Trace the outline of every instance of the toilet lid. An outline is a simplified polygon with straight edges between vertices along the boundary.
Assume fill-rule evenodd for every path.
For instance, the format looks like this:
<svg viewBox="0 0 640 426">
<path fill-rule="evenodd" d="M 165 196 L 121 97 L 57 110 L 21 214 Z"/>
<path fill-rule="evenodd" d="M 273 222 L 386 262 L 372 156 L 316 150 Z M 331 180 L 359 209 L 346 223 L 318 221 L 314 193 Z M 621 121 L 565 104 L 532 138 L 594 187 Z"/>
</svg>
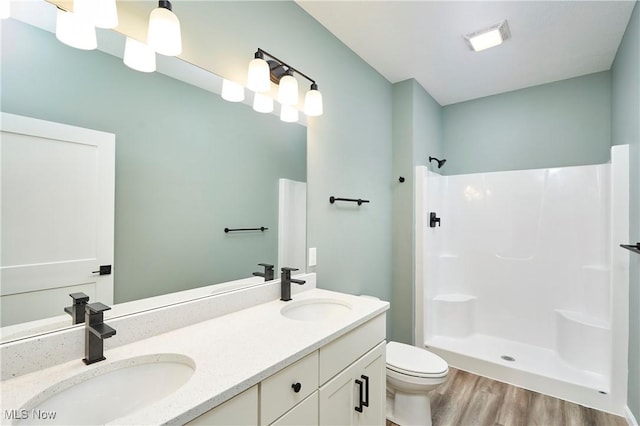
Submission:
<svg viewBox="0 0 640 426">
<path fill-rule="evenodd" d="M 442 376 L 448 372 L 448 365 L 446 361 L 435 354 L 423 349 L 402 343 L 394 342 L 388 342 L 386 352 L 386 361 L 387 367 L 400 373 L 414 376 L 427 377 Z"/>
</svg>

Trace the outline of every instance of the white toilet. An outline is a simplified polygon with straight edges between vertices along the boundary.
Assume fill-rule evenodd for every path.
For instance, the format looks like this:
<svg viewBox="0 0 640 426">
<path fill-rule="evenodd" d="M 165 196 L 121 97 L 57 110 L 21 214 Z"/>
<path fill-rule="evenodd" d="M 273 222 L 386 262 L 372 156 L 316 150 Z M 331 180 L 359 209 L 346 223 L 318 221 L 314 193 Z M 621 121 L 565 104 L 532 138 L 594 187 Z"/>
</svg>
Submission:
<svg viewBox="0 0 640 426">
<path fill-rule="evenodd" d="M 432 424 L 429 392 L 445 381 L 448 373 L 448 364 L 444 359 L 424 349 L 397 342 L 388 342 L 386 349 L 387 405 L 387 419 L 401 426 L 419 425 L 428 426 Z"/>
</svg>

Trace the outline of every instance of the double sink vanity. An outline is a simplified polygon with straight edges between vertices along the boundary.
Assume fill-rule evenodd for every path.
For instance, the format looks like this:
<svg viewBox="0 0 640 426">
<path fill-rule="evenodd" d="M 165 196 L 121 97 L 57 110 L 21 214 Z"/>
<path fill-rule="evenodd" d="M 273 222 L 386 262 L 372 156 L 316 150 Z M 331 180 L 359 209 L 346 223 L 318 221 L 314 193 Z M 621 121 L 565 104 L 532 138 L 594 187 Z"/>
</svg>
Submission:
<svg viewBox="0 0 640 426">
<path fill-rule="evenodd" d="M 0 348 L 2 363 L 1 402 L 2 424 L 107 424 L 130 425 L 162 424 L 219 425 L 246 424 L 308 425 L 385 424 L 385 314 L 389 303 L 315 288 L 315 273 L 302 276 L 307 283 L 292 289 L 292 301 L 279 301 L 280 283 L 276 281 L 105 321 L 118 332 L 104 343 L 105 360 L 87 366 L 82 362 L 84 329 L 77 327 L 3 344 Z"/>
</svg>

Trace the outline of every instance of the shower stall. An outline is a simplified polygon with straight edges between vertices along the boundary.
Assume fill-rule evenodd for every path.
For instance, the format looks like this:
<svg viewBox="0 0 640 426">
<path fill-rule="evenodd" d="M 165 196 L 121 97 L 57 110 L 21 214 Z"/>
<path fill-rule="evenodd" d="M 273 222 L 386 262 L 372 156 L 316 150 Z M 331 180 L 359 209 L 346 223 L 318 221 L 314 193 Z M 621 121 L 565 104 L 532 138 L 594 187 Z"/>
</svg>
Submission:
<svg viewBox="0 0 640 426">
<path fill-rule="evenodd" d="M 416 341 L 446 359 L 450 365 L 519 386 L 617 414 L 623 414 L 626 398 L 628 308 L 628 253 L 617 246 L 628 238 L 628 146 L 617 146 L 612 149 L 612 162 L 596 165 L 444 176 L 429 171 L 423 166 L 416 167 L 416 248 L 415 276 L 416 302 Z"/>
</svg>

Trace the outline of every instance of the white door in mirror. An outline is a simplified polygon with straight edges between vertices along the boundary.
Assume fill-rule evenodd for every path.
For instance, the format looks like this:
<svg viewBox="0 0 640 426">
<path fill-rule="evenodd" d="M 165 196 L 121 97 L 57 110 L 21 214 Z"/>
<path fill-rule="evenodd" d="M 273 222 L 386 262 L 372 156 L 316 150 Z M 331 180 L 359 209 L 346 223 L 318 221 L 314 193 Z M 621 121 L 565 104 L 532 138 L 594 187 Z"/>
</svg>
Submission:
<svg viewBox="0 0 640 426">
<path fill-rule="evenodd" d="M 317 264 L 317 250 L 314 246 L 314 248 L 309 248 L 308 262 L 308 266 L 316 266 Z"/>
<path fill-rule="evenodd" d="M 2 315 L 0 325 L 5 326 L 63 314 L 63 308 L 73 303 L 68 293 L 83 292 L 90 296 L 91 300 L 109 304 L 113 303 L 113 275 L 93 274 L 101 265 L 113 265 L 114 224 L 115 135 L 103 132 L 10 114 L 2 113 L 0 129 L 1 180 L 11 185 L 3 185 L 0 202 L 3 208 L 1 219 L 2 279 L 0 298 Z"/>
</svg>

